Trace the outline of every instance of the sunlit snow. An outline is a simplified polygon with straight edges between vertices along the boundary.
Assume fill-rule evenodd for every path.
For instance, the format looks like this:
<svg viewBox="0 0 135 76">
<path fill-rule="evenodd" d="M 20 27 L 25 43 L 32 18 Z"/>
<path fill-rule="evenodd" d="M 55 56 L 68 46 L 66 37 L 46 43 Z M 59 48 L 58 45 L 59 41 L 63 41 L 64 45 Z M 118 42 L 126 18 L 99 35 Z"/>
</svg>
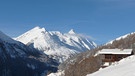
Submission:
<svg viewBox="0 0 135 76">
<path fill-rule="evenodd" d="M 25 44 L 27 45 L 31 45 L 38 49 L 39 50 L 43 51 L 48 55 L 53 56 L 53 58 L 60 61 L 61 62 L 65 61 L 68 58 L 72 55 L 78 53 L 89 50 L 96 47 L 96 45 L 93 41 L 89 40 L 88 39 L 83 37 L 78 34 L 75 33 L 73 29 L 72 29 L 67 33 L 63 33 L 65 34 L 58 32 L 60 31 L 49 31 L 45 30 L 45 28 L 36 27 L 31 30 L 16 38 L 14 39 L 20 41 Z"/>
<path fill-rule="evenodd" d="M 98 71 L 92 74 L 86 75 L 89 76 L 135 76 L 135 71 L 134 73 L 135 69 L 135 56 L 134 55 L 123 59 L 115 64 L 112 65 L 108 67 Z"/>
</svg>

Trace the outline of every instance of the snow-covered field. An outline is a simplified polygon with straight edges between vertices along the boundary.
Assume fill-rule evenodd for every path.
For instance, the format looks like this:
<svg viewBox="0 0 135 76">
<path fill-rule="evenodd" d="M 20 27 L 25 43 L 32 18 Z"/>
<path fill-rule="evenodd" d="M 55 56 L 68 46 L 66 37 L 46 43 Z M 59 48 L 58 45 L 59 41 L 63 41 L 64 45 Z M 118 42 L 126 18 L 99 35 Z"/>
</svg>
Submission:
<svg viewBox="0 0 135 76">
<path fill-rule="evenodd" d="M 135 56 L 134 55 L 123 59 L 115 64 L 112 65 L 106 68 L 100 70 L 92 74 L 88 74 L 87 76 L 135 76 Z"/>
</svg>

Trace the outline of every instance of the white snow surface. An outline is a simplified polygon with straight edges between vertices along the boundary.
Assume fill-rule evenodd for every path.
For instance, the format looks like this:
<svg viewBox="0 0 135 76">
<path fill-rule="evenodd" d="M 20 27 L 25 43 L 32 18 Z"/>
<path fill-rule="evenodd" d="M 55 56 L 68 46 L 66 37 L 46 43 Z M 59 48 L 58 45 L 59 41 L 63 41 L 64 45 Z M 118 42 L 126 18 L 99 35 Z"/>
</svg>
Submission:
<svg viewBox="0 0 135 76">
<path fill-rule="evenodd" d="M 132 55 L 132 56 L 125 58 L 118 62 L 117 63 L 105 68 L 98 71 L 92 74 L 88 74 L 87 76 L 135 76 L 135 71 L 134 73 L 135 69 L 135 55 Z"/>
<path fill-rule="evenodd" d="M 59 71 L 56 73 L 52 73 L 46 76 L 64 76 L 64 71 Z"/>
<path fill-rule="evenodd" d="M 132 53 L 132 49 L 103 49 L 97 53 L 101 54 L 131 54 Z"/>
<path fill-rule="evenodd" d="M 69 58 L 70 56 L 75 54 L 78 53 L 89 50 L 96 47 L 97 45 L 92 41 L 90 41 L 90 40 L 83 37 L 78 34 L 75 33 L 73 29 L 72 29 L 67 33 L 63 33 L 65 34 L 58 32 L 60 31 L 49 31 L 45 30 L 45 28 L 36 27 L 31 30 L 16 38 L 14 39 L 21 42 L 27 45 L 32 45 L 39 50 L 43 51 L 48 55 L 53 56 L 53 58 L 59 60 L 61 62 L 62 62 Z"/>
</svg>

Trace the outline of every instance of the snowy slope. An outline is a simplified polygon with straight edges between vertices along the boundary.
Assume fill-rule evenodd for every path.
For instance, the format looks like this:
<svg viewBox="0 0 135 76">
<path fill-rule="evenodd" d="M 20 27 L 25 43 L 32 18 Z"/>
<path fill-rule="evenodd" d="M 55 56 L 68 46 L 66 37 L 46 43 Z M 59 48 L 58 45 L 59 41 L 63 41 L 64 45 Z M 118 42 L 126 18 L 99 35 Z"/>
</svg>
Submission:
<svg viewBox="0 0 135 76">
<path fill-rule="evenodd" d="M 8 36 L 4 34 L 4 33 L 0 31 L 0 39 L 5 42 L 15 43 L 19 43 L 18 42 L 12 39 Z"/>
<path fill-rule="evenodd" d="M 64 61 L 72 55 L 74 55 L 74 54 L 89 50 L 96 47 L 96 44 L 94 42 L 87 39 L 74 32 L 73 29 L 69 31 L 70 32 L 64 34 L 59 32 L 60 31 L 48 31 L 43 28 L 37 27 L 36 27 L 31 30 L 16 38 L 14 39 L 21 42 L 27 45 L 34 46 L 34 48 L 39 49 L 37 50 L 45 51 L 43 52 L 49 55 L 54 57 L 53 58 L 58 60 L 58 61 L 62 62 Z"/>
<path fill-rule="evenodd" d="M 135 76 L 135 71 L 134 73 L 135 69 L 135 56 L 134 55 L 123 59 L 117 63 L 108 67 L 98 71 L 92 74 L 86 75 L 89 76 Z"/>
<path fill-rule="evenodd" d="M 34 75 L 38 76 L 42 76 L 41 75 L 43 72 L 45 76 L 46 75 L 48 71 L 56 71 L 57 69 L 54 64 L 56 64 L 57 67 L 57 63 L 52 59 L 51 59 L 46 55 L 33 48 L 29 48 L 29 47 L 25 45 L 20 42 L 14 40 L 6 35 L 0 31 L 0 76 L 36 76 Z"/>
<path fill-rule="evenodd" d="M 112 41 L 123 39 L 130 35 L 131 35 L 135 34 L 135 32 L 132 32 L 132 33 L 124 35 L 115 39 L 116 40 L 112 40 L 109 42 L 105 44 L 107 45 L 108 44 L 112 44 L 114 42 Z"/>
</svg>

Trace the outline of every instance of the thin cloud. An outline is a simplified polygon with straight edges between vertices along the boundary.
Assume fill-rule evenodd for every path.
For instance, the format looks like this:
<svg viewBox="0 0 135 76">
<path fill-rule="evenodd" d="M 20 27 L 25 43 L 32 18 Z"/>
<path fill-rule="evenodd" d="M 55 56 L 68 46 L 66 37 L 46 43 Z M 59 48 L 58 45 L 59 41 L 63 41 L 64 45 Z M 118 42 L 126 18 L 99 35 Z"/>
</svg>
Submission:
<svg viewBox="0 0 135 76">
<path fill-rule="evenodd" d="M 90 39 L 91 40 L 95 40 L 93 41 L 97 40 L 97 39 L 91 36 L 84 34 L 77 34 L 80 36 L 84 38 Z"/>
</svg>

